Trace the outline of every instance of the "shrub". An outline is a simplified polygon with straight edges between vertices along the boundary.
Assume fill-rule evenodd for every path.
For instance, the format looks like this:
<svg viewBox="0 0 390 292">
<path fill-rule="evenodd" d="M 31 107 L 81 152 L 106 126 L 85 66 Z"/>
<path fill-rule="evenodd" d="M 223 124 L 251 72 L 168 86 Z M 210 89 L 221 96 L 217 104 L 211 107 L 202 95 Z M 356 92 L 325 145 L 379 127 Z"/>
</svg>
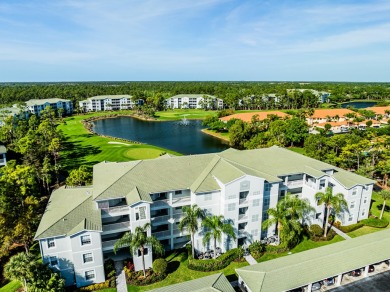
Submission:
<svg viewBox="0 0 390 292">
<path fill-rule="evenodd" d="M 92 291 L 101 290 L 103 289 L 112 287 L 111 285 L 111 279 L 109 279 L 102 283 L 93 284 L 88 286 L 82 287 L 81 286 L 80 291 Z M 114 279 L 114 285 L 113 287 L 115 287 L 115 276 Z"/>
<path fill-rule="evenodd" d="M 316 224 L 312 224 L 314 225 L 311 225 L 309 230 L 311 238 L 312 237 L 319 237 L 323 235 L 324 234 L 324 230 L 318 225 Z"/>
<path fill-rule="evenodd" d="M 364 224 L 360 222 L 358 223 L 346 226 L 340 226 L 339 228 L 342 232 L 346 233 L 351 232 L 360 228 L 364 226 Z"/>
<path fill-rule="evenodd" d="M 167 274 L 166 273 L 160 274 L 158 274 L 150 270 L 147 271 L 146 276 L 147 277 L 143 277 L 143 272 L 141 271 L 135 272 L 131 272 L 129 269 L 125 268 L 125 271 L 127 283 L 136 286 L 141 286 L 148 285 L 161 281 L 166 278 Z"/>
<path fill-rule="evenodd" d="M 254 241 L 249 247 L 249 251 L 251 254 L 255 259 L 261 257 L 261 256 L 265 250 L 265 245 L 263 244 L 259 241 Z"/>
<path fill-rule="evenodd" d="M 310 226 L 309 232 L 310 240 L 318 242 L 321 241 L 328 241 L 333 239 L 336 234 L 337 233 L 333 230 L 329 228 L 327 233 L 326 237 L 322 236 L 324 235 L 324 230 L 319 225 L 315 224 L 314 224 Z"/>
<path fill-rule="evenodd" d="M 156 274 L 160 275 L 166 273 L 168 265 L 167 261 L 163 258 L 159 258 L 159 259 L 154 260 L 153 265 L 153 270 Z"/>
<path fill-rule="evenodd" d="M 223 254 L 216 259 L 204 260 L 193 259 L 191 255 L 189 255 L 188 262 L 188 268 L 194 270 L 207 272 L 205 271 L 213 271 L 222 269 L 226 267 L 234 260 L 238 258 L 238 248 L 234 248 Z"/>
<path fill-rule="evenodd" d="M 384 228 L 388 226 L 389 222 L 384 218 L 380 219 L 376 218 L 370 218 L 359 221 L 366 226 L 367 226 L 379 228 Z"/>
</svg>

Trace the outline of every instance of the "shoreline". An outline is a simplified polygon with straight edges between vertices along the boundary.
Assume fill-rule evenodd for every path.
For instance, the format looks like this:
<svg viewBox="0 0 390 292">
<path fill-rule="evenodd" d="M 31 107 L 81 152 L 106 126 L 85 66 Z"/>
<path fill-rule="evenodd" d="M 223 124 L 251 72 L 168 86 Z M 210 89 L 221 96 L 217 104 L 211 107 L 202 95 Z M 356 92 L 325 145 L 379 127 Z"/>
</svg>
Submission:
<svg viewBox="0 0 390 292">
<path fill-rule="evenodd" d="M 212 136 L 221 140 L 224 142 L 226 142 L 228 145 L 230 141 L 228 141 L 230 140 L 226 138 L 221 136 L 216 133 L 215 133 L 210 130 L 206 129 L 202 129 L 201 131 L 206 134 Z"/>
</svg>

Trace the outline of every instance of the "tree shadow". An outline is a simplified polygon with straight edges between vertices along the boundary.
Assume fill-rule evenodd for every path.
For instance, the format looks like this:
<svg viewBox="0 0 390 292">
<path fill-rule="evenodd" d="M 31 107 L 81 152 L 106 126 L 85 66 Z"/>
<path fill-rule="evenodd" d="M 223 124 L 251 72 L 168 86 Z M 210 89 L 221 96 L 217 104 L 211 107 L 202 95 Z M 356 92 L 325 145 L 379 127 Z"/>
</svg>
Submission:
<svg viewBox="0 0 390 292">
<path fill-rule="evenodd" d="M 168 264 L 167 271 L 168 274 L 175 272 L 180 266 L 180 262 L 176 260 L 172 261 L 171 260 Z"/>
<path fill-rule="evenodd" d="M 81 165 L 92 166 L 96 163 L 93 161 L 85 161 L 85 157 L 89 155 L 98 155 L 101 151 L 98 147 L 90 145 L 84 146 L 79 143 L 75 142 L 65 141 L 62 145 L 63 147 L 61 159 L 62 164 L 65 171 L 69 171 L 73 169 L 77 168 Z"/>
<path fill-rule="evenodd" d="M 383 207 L 383 204 L 379 204 L 378 206 L 377 204 L 377 209 L 381 211 Z M 390 207 L 386 205 L 384 210 L 385 212 L 389 212 L 390 211 Z"/>
</svg>

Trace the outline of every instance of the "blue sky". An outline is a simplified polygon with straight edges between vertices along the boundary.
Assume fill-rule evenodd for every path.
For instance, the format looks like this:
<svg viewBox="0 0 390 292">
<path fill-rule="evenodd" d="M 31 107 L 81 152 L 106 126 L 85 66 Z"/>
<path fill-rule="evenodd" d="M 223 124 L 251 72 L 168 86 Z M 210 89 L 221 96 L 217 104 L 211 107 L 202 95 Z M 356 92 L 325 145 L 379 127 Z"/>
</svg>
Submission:
<svg viewBox="0 0 390 292">
<path fill-rule="evenodd" d="M 390 1 L 300 0 L 248 1 L 240 0 L 78 0 L 46 1 L 0 0 L 0 82 L 19 81 L 84 81 L 125 80 L 231 80 L 266 81 L 270 80 L 345 81 L 390 81 Z"/>
</svg>

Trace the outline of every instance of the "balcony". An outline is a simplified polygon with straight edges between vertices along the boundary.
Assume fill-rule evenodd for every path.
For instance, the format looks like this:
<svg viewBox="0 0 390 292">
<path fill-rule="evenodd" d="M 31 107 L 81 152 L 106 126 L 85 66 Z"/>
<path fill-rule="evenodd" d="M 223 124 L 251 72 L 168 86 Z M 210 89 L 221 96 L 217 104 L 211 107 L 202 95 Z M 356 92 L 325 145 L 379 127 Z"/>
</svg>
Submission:
<svg viewBox="0 0 390 292">
<path fill-rule="evenodd" d="M 191 196 L 185 196 L 181 197 L 176 197 L 173 199 L 172 200 L 172 205 L 176 206 L 180 206 L 189 205 L 191 202 Z"/>
<path fill-rule="evenodd" d="M 189 232 L 185 229 L 182 231 L 181 231 L 178 229 L 174 229 L 173 231 L 173 235 L 176 236 L 182 236 L 189 235 Z"/>
<path fill-rule="evenodd" d="M 156 237 L 157 239 L 166 238 L 164 237 L 169 237 L 171 236 L 171 232 L 170 230 L 166 230 L 166 231 L 153 232 L 152 230 L 152 235 Z"/>
<path fill-rule="evenodd" d="M 239 220 L 244 220 L 248 218 L 247 214 L 245 213 L 241 214 L 239 214 L 238 219 Z"/>
<path fill-rule="evenodd" d="M 153 217 L 151 219 L 152 224 L 159 223 L 164 222 L 162 223 L 167 223 L 170 218 L 170 215 L 165 215 L 161 216 Z"/>
<path fill-rule="evenodd" d="M 108 232 L 106 233 L 112 232 L 116 232 L 129 230 L 130 226 L 130 221 L 128 221 L 124 222 L 116 223 L 104 225 L 102 227 L 103 232 Z"/>
<path fill-rule="evenodd" d="M 113 239 L 115 240 L 111 240 L 103 242 L 102 243 L 102 250 L 105 251 L 109 250 L 113 250 L 115 243 L 119 240 L 117 239 Z"/>
<path fill-rule="evenodd" d="M 303 180 L 295 180 L 291 181 L 288 181 L 286 185 L 287 185 L 288 188 L 299 188 L 303 186 Z"/>
<path fill-rule="evenodd" d="M 129 206 L 125 205 L 119 205 L 121 206 L 116 206 L 103 209 L 101 209 L 102 211 L 102 216 L 117 216 L 122 215 L 129 214 L 130 208 L 129 210 Z"/>
<path fill-rule="evenodd" d="M 248 233 L 247 232 L 245 229 L 242 229 L 238 230 L 238 237 L 243 237 L 247 236 Z"/>
<path fill-rule="evenodd" d="M 248 202 L 248 198 L 247 197 L 245 198 L 240 198 L 239 200 L 239 204 L 241 205 L 249 203 Z"/>
<path fill-rule="evenodd" d="M 183 212 L 175 214 L 174 213 L 173 217 L 176 221 L 180 221 L 185 215 L 185 213 L 181 213 Z"/>
<path fill-rule="evenodd" d="M 151 210 L 156 210 L 165 208 L 169 207 L 168 202 L 168 200 L 161 200 L 157 201 L 154 201 L 152 205 L 151 206 Z"/>
</svg>

